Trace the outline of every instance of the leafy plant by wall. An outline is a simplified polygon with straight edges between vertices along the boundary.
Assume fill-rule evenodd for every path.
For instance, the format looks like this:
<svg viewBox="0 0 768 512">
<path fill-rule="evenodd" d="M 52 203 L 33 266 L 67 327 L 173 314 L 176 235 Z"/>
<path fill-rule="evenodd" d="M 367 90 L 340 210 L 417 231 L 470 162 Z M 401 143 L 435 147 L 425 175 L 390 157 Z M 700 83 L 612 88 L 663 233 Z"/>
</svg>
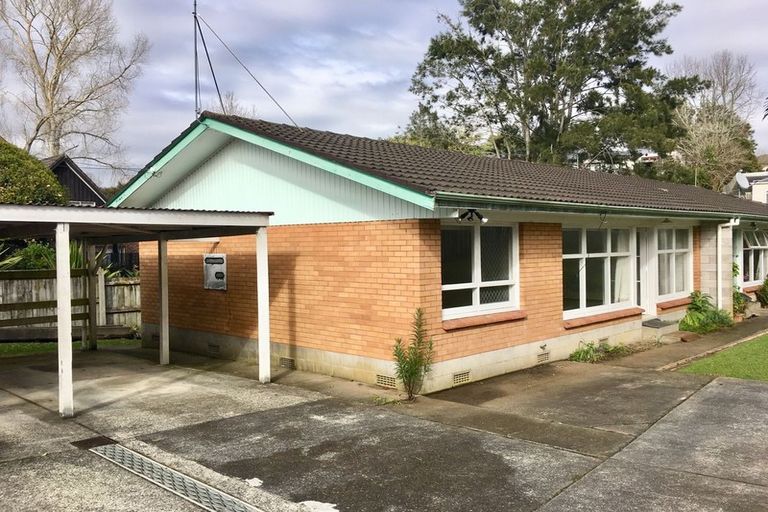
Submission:
<svg viewBox="0 0 768 512">
<path fill-rule="evenodd" d="M 395 377 L 402 382 L 408 400 L 413 400 L 415 394 L 419 392 L 425 375 L 430 369 L 433 356 L 433 348 L 432 339 L 427 337 L 424 314 L 423 310 L 419 307 L 414 314 L 409 343 L 405 344 L 401 338 L 397 338 L 393 351 L 395 363 Z"/>
<path fill-rule="evenodd" d="M 756 297 L 760 304 L 762 308 L 768 307 L 768 276 L 762 284 L 755 293 Z"/>
<path fill-rule="evenodd" d="M 732 274 L 734 281 L 732 292 L 733 315 L 744 315 L 746 311 L 748 303 L 748 299 L 741 291 L 740 287 L 734 283 L 740 274 L 740 266 L 734 261 L 732 270 Z"/>
<path fill-rule="evenodd" d="M 721 309 L 717 309 L 712 303 L 710 296 L 699 291 L 694 291 L 691 295 L 692 302 L 688 306 L 686 315 L 680 320 L 679 327 L 681 330 L 699 333 L 706 333 L 715 331 L 733 325 L 733 321 L 727 312 Z"/>
</svg>

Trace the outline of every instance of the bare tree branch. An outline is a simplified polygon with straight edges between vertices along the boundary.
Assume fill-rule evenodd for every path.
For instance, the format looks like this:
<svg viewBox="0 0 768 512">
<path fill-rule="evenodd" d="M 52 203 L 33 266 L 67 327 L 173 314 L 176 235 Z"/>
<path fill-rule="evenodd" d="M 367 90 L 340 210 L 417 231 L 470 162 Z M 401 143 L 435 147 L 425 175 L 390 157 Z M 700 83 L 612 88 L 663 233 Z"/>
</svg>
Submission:
<svg viewBox="0 0 768 512">
<path fill-rule="evenodd" d="M 6 58 L 15 68 L 23 89 L 8 95 L 18 114 L 15 130 L 24 134 L 26 150 L 51 155 L 61 154 L 62 148 L 77 147 L 74 158 L 86 151 L 93 154 L 84 155 L 119 165 L 120 147 L 112 138 L 117 128 L 117 120 L 127 105 L 132 84 L 140 75 L 149 50 L 148 39 L 140 33 L 128 45 L 118 42 L 118 28 L 108 0 L 0 0 L 0 36 L 5 39 L 4 52 Z"/>
</svg>

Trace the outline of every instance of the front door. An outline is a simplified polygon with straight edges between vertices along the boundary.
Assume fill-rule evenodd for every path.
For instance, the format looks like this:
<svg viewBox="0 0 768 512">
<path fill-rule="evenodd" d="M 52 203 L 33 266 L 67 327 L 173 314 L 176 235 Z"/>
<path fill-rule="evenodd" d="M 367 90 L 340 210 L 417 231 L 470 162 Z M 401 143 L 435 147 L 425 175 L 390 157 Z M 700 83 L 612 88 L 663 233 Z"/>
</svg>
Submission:
<svg viewBox="0 0 768 512">
<path fill-rule="evenodd" d="M 650 290 L 648 277 L 650 265 L 650 250 L 652 230 L 645 228 L 636 228 L 635 251 L 635 299 L 636 305 L 644 309 L 646 314 L 654 315 L 655 311 L 651 311 Z"/>
</svg>

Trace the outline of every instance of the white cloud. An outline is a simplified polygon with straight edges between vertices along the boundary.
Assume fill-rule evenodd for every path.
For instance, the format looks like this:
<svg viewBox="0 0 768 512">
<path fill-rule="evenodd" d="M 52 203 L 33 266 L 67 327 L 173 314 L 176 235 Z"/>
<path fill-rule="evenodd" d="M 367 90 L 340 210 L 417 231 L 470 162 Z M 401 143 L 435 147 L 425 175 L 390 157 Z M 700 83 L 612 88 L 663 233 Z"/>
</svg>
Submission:
<svg viewBox="0 0 768 512">
<path fill-rule="evenodd" d="M 459 10 L 456 0 L 284 0 L 273 2 L 246 2 L 231 0 L 199 0 L 199 12 L 233 48 L 301 125 L 373 137 L 389 136 L 405 123 L 417 100 L 407 91 L 413 71 L 425 52 L 430 37 L 442 29 L 435 19 L 438 11 L 453 15 Z M 168 1 L 136 0 L 114 3 L 122 31 L 127 36 L 140 30 L 147 34 L 153 45 L 150 61 L 134 91 L 131 106 L 123 120 L 121 134 L 133 166 L 143 166 L 194 119 L 191 1 L 183 0 Z M 760 81 L 768 88 L 768 41 L 765 35 L 765 0 L 683 0 L 684 11 L 672 21 L 666 32 L 677 55 L 703 56 L 724 48 L 749 55 L 758 67 Z M 261 118 L 283 122 L 287 120 L 212 37 L 205 32 L 222 90 L 233 90 L 244 104 L 254 104 Z M 768 124 L 757 115 L 752 120 L 761 151 L 768 151 Z M 205 106 L 212 101 L 214 92 L 203 59 Z"/>
</svg>

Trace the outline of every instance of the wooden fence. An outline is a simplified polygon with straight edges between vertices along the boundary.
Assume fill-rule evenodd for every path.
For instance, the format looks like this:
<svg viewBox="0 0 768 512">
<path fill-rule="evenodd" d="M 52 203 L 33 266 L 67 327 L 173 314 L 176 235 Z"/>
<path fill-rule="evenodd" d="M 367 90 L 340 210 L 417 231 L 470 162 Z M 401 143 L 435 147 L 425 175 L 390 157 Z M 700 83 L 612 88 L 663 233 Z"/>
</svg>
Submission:
<svg viewBox="0 0 768 512">
<path fill-rule="evenodd" d="M 31 326 L 44 328 L 56 326 L 56 287 L 55 270 L 33 270 L 29 271 L 0 271 L 0 328 Z M 97 296 L 97 325 L 102 326 L 121 326 L 137 329 L 141 325 L 140 302 L 140 282 L 138 278 L 120 279 L 105 282 L 104 275 L 100 270 L 98 277 Z M 88 314 L 88 291 L 86 271 L 82 269 L 71 269 L 73 326 L 83 327 L 87 322 Z"/>
</svg>

